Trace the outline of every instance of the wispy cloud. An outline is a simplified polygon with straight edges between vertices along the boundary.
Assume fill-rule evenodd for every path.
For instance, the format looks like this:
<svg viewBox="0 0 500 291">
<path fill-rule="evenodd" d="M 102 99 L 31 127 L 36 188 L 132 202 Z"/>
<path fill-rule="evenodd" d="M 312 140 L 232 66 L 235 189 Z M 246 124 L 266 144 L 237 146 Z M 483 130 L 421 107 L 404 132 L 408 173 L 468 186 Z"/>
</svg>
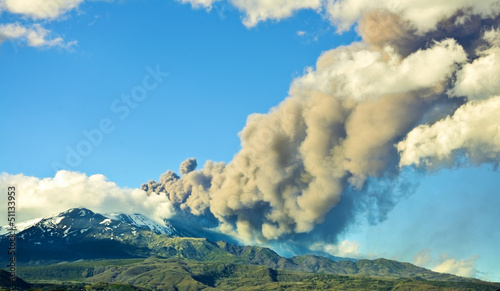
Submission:
<svg viewBox="0 0 500 291">
<path fill-rule="evenodd" d="M 475 265 L 475 261 L 480 257 L 474 256 L 468 259 L 458 260 L 453 258 L 449 258 L 446 254 L 443 254 L 438 265 L 433 268 L 432 270 L 437 272 L 454 274 L 460 276 L 468 277 L 472 277 L 476 276 L 477 272 Z"/>
<path fill-rule="evenodd" d="M 418 266 L 425 267 L 426 267 L 430 264 L 432 260 L 431 251 L 430 249 L 426 249 L 416 254 L 413 259 L 413 263 Z"/>
<path fill-rule="evenodd" d="M 46 48 L 52 47 L 69 48 L 77 44 L 76 40 L 67 42 L 63 40 L 60 36 L 55 35 L 50 31 L 44 28 L 38 24 L 34 24 L 30 26 L 24 26 L 17 23 L 10 23 L 8 24 L 0 24 L 0 43 L 7 40 L 15 41 L 19 41 L 24 43 L 29 46 L 33 47 Z"/>
<path fill-rule="evenodd" d="M 436 272 L 452 274 L 460 276 L 469 277 L 473 277 L 477 276 L 479 272 L 476 268 L 476 260 L 480 258 L 476 254 L 468 259 L 464 259 L 460 260 L 449 256 L 444 252 L 439 258 L 432 257 L 432 249 L 426 249 L 414 255 L 413 263 L 418 266 L 429 268 Z"/>
<path fill-rule="evenodd" d="M 334 256 L 343 257 L 353 258 L 357 258 L 361 256 L 360 251 L 360 245 L 355 241 L 344 240 L 336 244 L 313 243 L 310 247 L 311 250 L 320 251 L 330 254 Z"/>
<path fill-rule="evenodd" d="M 189 4 L 194 8 L 204 8 L 208 10 L 209 11 L 211 10 L 212 6 L 215 2 L 222 1 L 220 0 L 177 0 L 184 4 Z"/>
<path fill-rule="evenodd" d="M 260 22 L 268 20 L 280 20 L 292 16 L 294 12 L 304 9 L 312 9 L 317 10 L 321 8 L 321 0 L 276 0 L 272 1 L 264 0 L 254 0 L 250 1 L 244 0 L 230 0 L 231 3 L 238 9 L 244 13 L 243 24 L 248 27 L 252 27 L 257 25 Z"/>
</svg>

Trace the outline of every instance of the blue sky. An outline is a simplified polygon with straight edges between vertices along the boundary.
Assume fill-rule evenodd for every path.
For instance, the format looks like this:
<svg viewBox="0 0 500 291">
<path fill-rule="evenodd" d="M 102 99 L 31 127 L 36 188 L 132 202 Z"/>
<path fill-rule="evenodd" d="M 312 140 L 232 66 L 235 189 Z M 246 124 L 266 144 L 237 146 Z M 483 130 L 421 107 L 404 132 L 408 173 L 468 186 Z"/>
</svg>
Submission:
<svg viewBox="0 0 500 291">
<path fill-rule="evenodd" d="M 49 23 L 48 27 L 69 41 L 77 39 L 78 43 L 69 49 L 53 48 L 31 48 L 14 40 L 5 42 L 1 47 L 1 86 L 4 90 L 2 101 L 2 132 L 17 142 L 2 144 L 4 171 L 49 178 L 55 174 L 51 165 L 54 161 L 65 163 L 67 145 L 75 149 L 80 140 L 85 138 L 81 131 L 96 128 L 102 118 L 112 118 L 117 128 L 77 166 L 68 169 L 93 174 L 103 174 L 121 186 L 136 187 L 170 169 L 177 170 L 180 162 L 189 157 L 196 157 L 202 164 L 204 160 L 229 161 L 239 148 L 238 132 L 242 129 L 249 114 L 256 112 L 264 113 L 284 99 L 293 78 L 301 74 L 306 66 L 312 65 L 321 52 L 335 46 L 349 43 L 359 38 L 355 33 L 336 36 L 319 15 L 305 11 L 300 13 L 301 17 L 284 20 L 277 25 L 267 23 L 249 30 L 241 23 L 240 14 L 230 11 L 221 17 L 214 8 L 209 14 L 204 9 L 196 10 L 174 1 L 133 1 L 125 3 L 90 2 L 82 5 L 79 13 L 72 12 L 63 20 Z M 126 120 L 117 120 L 118 115 L 110 110 L 112 102 L 142 82 L 146 66 L 157 67 L 169 74 L 168 78 L 131 112 Z M 318 41 L 313 40 L 314 36 L 297 36 L 299 29 L 318 35 Z"/>
<path fill-rule="evenodd" d="M 241 1 L 199 2 L 212 4 L 210 9 L 172 1 L 148 1 L 98 1 L 82 2 L 50 18 L 27 12 L 18 12 L 12 7 L 0 7 L 0 110 L 0 165 L 6 181 L 14 181 L 17 174 L 39 179 L 55 177 L 55 163 L 70 171 L 80 172 L 87 176 L 101 174 L 121 188 L 136 188 L 151 179 L 157 180 L 168 169 L 177 171 L 182 161 L 195 156 L 200 169 L 206 161 L 230 162 L 241 149 L 238 133 L 244 128 L 251 113 L 266 113 L 286 98 L 295 79 L 306 84 L 305 76 L 321 78 L 316 63 L 323 53 L 341 46 L 365 46 L 369 38 L 357 25 L 356 13 L 338 13 L 317 1 L 307 1 L 275 15 L 261 7 L 246 7 Z M 339 234 L 336 242 L 315 247 L 339 255 L 374 258 L 384 257 L 411 262 L 436 270 L 500 281 L 497 247 L 500 243 L 499 213 L 495 207 L 500 204 L 498 171 L 491 165 L 499 162 L 496 155 L 482 156 L 473 168 L 450 160 L 461 150 L 479 157 L 478 148 L 488 153 L 490 144 L 474 137 L 459 145 L 435 145 L 430 141 L 450 138 L 426 139 L 428 131 L 410 131 L 423 140 L 412 145 L 406 137 L 412 126 L 393 142 L 408 141 L 400 165 L 414 165 L 424 161 L 428 162 L 412 182 L 417 186 L 412 193 L 398 199 L 385 219 L 371 225 L 363 214 Z M 412 90 L 436 86 L 443 76 L 466 80 L 467 72 L 473 72 L 473 63 L 454 49 L 454 62 L 460 64 L 447 73 L 447 68 L 429 85 L 413 84 L 405 79 L 390 86 L 408 82 Z M 147 94 L 144 100 L 135 103 L 125 118 L 111 107 L 115 104 L 125 105 L 123 97 L 142 90 Z M 414 19 L 409 12 L 405 17 L 425 36 L 433 19 Z M 405 155 L 415 144 L 432 145 L 419 161 Z M 167 73 L 154 89 L 144 91 L 144 77 L 153 82 L 152 70 Z M 470 90 L 465 81 L 453 88 L 468 100 L 493 100 L 466 93 Z M 426 113 L 417 123 L 446 119 L 437 109 Z M 86 154 L 70 165 L 67 160 L 68 153 L 80 147 Z M 374 89 L 366 84 L 360 68 L 353 76 L 361 75 L 355 88 L 361 91 Z M 99 142 L 93 142 L 84 132 L 94 132 L 100 130 Z M 453 119 L 440 124 L 450 132 L 455 129 Z M 442 155 L 431 150 L 441 146 L 454 154 Z M 498 88 L 487 84 L 473 91 L 479 95 L 485 87 L 495 92 Z M 16 35 L 10 23 L 27 30 Z M 42 41 L 31 43 L 33 34 L 42 35 Z M 257 21 L 250 21 L 252 15 L 260 15 Z M 99 128 L 103 121 L 109 133 Z M 337 33 L 338 28 L 345 28 L 345 32 Z M 436 20 L 450 16 L 437 15 Z M 370 77 L 377 81 L 380 74 Z M 453 12 L 454 7 L 442 7 Z M 475 141 L 481 146 L 471 147 Z"/>
</svg>

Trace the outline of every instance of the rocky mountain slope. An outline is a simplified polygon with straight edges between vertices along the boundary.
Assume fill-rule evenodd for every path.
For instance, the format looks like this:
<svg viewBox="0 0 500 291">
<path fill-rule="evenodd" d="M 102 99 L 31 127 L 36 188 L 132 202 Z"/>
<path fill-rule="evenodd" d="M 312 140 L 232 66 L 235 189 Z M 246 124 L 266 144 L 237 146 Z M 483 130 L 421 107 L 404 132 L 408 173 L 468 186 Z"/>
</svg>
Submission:
<svg viewBox="0 0 500 291">
<path fill-rule="evenodd" d="M 174 221 L 161 223 L 152 220 L 141 214 L 126 214 L 120 213 L 100 214 L 84 208 L 74 208 L 56 215 L 36 220 L 23 224 L 23 229 L 17 235 L 18 252 L 17 258 L 20 265 L 43 265 L 80 260 L 147 258 L 155 258 L 163 260 L 176 259 L 205 264 L 212 263 L 216 264 L 247 265 L 260 266 L 272 270 L 280 270 L 294 272 L 321 274 L 352 275 L 390 278 L 394 279 L 405 278 L 454 282 L 470 282 L 475 280 L 435 272 L 406 263 L 383 259 L 369 260 L 332 259 L 314 255 L 299 256 L 288 258 L 281 256 L 269 248 L 252 246 L 243 246 L 223 241 L 215 241 L 202 237 L 191 237 L 192 233 L 188 229 Z M 4 233 L 0 238 L 0 248 L 7 249 L 8 239 Z M 7 252 L 0 254 L 0 259 L 7 260 Z M 92 276 L 98 275 L 92 272 Z"/>
</svg>

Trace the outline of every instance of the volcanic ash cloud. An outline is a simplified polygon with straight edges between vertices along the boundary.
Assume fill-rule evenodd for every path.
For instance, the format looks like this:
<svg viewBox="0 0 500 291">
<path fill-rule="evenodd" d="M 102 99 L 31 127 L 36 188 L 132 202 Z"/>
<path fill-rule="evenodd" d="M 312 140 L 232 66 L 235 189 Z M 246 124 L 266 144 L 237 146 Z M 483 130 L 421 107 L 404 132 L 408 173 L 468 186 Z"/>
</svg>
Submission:
<svg viewBox="0 0 500 291">
<path fill-rule="evenodd" d="M 202 169 L 195 170 L 196 161 L 191 158 L 181 165 L 181 177 L 170 171 L 161 176 L 160 182 L 151 181 L 143 186 L 144 191 L 167 196 L 179 215 L 201 219 L 225 232 L 249 241 L 261 241 L 298 238 L 300 234 L 323 229 L 335 243 L 337 235 L 345 231 L 365 203 L 362 193 L 368 193 L 367 181 L 371 179 L 397 179 L 401 167 L 410 165 L 439 167 L 453 164 L 453 160 L 468 158 L 472 163 L 498 162 L 500 121 L 498 117 L 500 88 L 494 76 L 499 76 L 500 42 L 496 10 L 468 1 L 463 5 L 443 5 L 443 13 L 426 14 L 426 22 L 413 14 L 423 9 L 422 4 L 404 3 L 397 10 L 385 5 L 368 4 L 360 15 L 352 15 L 352 19 L 335 19 L 335 9 L 348 9 L 354 1 L 340 1 L 344 6 L 330 6 L 333 19 L 342 27 L 359 21 L 358 30 L 363 38 L 362 42 L 326 51 L 319 57 L 315 68 L 307 68 L 305 74 L 292 82 L 288 98 L 265 114 L 249 115 L 246 125 L 240 133 L 241 149 L 228 164 L 208 161 Z M 376 204 L 394 205 L 391 190 L 387 190 L 372 196 Z M 484 77 L 482 82 L 476 83 L 477 72 Z M 430 4 L 425 11 L 433 11 Z"/>
</svg>

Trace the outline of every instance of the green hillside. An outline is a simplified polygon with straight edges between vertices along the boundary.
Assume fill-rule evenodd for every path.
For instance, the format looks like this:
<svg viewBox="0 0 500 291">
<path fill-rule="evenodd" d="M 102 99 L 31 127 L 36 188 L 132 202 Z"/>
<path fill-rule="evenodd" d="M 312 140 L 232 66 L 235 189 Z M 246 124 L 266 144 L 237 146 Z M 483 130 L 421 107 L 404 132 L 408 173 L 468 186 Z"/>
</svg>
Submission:
<svg viewBox="0 0 500 291">
<path fill-rule="evenodd" d="M 155 257 L 146 259 L 130 260 L 117 260 L 83 261 L 45 266 L 19 267 L 18 275 L 42 290 L 77 290 L 82 287 L 88 290 L 495 290 L 500 289 L 500 283 L 491 283 L 456 277 L 449 277 L 445 280 L 427 280 L 417 276 L 413 278 L 393 278 L 395 275 L 371 277 L 364 275 L 352 275 L 318 274 L 285 270 L 278 270 L 263 266 L 225 262 L 203 262 L 179 258 L 166 259 Z M 372 265 L 368 260 L 359 264 L 365 268 L 377 268 L 386 265 L 398 267 L 397 262 L 385 260 L 374 260 Z"/>
<path fill-rule="evenodd" d="M 407 263 L 384 259 L 362 260 L 331 258 L 314 255 L 307 255 L 287 258 L 266 247 L 252 246 L 242 246 L 223 241 L 215 242 L 205 238 L 187 237 L 167 234 L 180 233 L 176 227 L 165 228 L 163 233 L 152 231 L 160 226 L 146 220 L 152 227 L 142 227 L 130 223 L 132 216 L 124 216 L 119 220 L 113 220 L 85 209 L 71 209 L 59 215 L 59 219 L 47 218 L 19 234 L 19 262 L 16 275 L 20 278 L 15 286 L 10 285 L 6 271 L 0 272 L 0 286 L 6 290 L 104 290 L 295 290 L 493 290 L 500 289 L 500 283 L 488 283 L 473 279 L 438 273 Z M 4 238 L 1 242 L 5 245 L 9 241 Z"/>
</svg>

